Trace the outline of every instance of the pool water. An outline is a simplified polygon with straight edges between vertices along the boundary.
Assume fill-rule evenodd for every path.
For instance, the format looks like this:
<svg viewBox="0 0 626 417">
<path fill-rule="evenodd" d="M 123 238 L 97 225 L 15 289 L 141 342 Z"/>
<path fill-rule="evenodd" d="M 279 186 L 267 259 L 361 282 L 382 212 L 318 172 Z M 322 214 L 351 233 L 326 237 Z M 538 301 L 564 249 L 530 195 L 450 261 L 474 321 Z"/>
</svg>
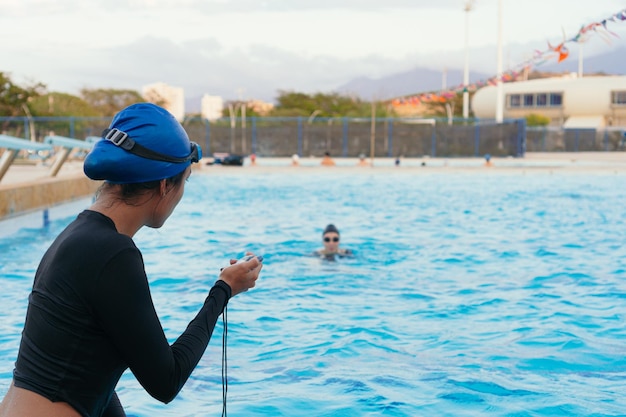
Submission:
<svg viewBox="0 0 626 417">
<path fill-rule="evenodd" d="M 369 173 L 365 171 L 334 173 L 329 172 L 193 175 L 177 210 L 161 230 L 143 229 L 135 238 L 144 255 L 156 306 L 167 335 L 173 341 L 198 310 L 221 267 L 248 250 L 264 255 L 264 267 L 256 288 L 231 300 L 228 309 L 228 413 L 233 416 L 614 416 L 626 414 L 626 205 L 624 174 L 544 173 Z M 0 294 L 0 393 L 9 387 L 32 278 L 40 257 L 56 235 L 72 218 L 53 221 L 48 228 L 24 228 L 0 240 L 0 273 L 4 287 Z M 178 397 L 166 406 L 148 396 L 130 373 L 124 374 L 117 391 L 129 416 L 220 416 L 222 409 L 221 362 L 221 319 L 205 356 Z M 321 230 L 330 222 L 341 230 L 342 246 L 354 250 L 356 257 L 329 262 L 308 255 L 321 247 Z"/>
</svg>

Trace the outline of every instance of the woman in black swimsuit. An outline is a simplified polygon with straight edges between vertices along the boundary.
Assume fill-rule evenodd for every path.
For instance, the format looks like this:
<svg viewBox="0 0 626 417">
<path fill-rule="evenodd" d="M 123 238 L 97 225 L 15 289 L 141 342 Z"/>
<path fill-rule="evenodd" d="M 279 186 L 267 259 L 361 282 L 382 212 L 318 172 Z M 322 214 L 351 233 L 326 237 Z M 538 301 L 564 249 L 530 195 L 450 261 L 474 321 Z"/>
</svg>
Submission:
<svg viewBox="0 0 626 417">
<path fill-rule="evenodd" d="M 56 239 L 45 254 L 36 272 L 12 383 L 0 406 L 0 417 L 67 417 L 126 416 L 114 390 L 123 371 L 129 368 L 148 393 L 166 404 L 178 394 L 206 349 L 218 318 L 230 298 L 255 286 L 262 265 L 256 256 L 242 262 L 231 261 L 221 272 L 198 313 L 185 330 L 172 345 L 168 343 L 152 302 L 142 256 L 132 238 L 141 227 L 161 228 L 182 197 L 185 183 L 191 172 L 191 164 L 201 158 L 200 146 L 191 142 L 181 125 L 164 109 L 146 102 L 130 106 L 118 113 L 86 159 L 84 169 L 87 176 L 104 182 L 92 206 L 81 213 Z"/>
</svg>

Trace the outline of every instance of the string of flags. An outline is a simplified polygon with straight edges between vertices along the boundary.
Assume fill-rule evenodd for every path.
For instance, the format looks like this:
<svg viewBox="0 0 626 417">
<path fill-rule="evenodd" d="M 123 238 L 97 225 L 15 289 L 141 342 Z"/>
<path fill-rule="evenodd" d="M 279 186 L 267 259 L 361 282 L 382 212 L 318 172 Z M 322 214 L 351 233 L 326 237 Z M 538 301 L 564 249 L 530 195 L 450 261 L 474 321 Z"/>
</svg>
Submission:
<svg viewBox="0 0 626 417">
<path fill-rule="evenodd" d="M 496 85 L 499 79 L 504 83 L 515 81 L 525 72 L 544 63 L 555 59 L 559 63 L 569 58 L 569 50 L 566 44 L 575 43 L 584 43 L 593 35 L 598 35 L 609 44 L 612 37 L 620 37 L 615 33 L 610 31 L 607 25 L 611 22 L 622 22 L 626 20 L 626 8 L 604 19 L 582 26 L 575 36 L 567 39 L 564 33 L 563 41 L 555 45 L 548 42 L 548 48 L 542 51 L 536 50 L 531 58 L 503 73 L 500 77 L 496 76 L 467 85 L 461 84 L 451 88 L 437 92 L 424 93 L 407 97 L 396 98 L 391 101 L 392 106 L 418 105 L 422 103 L 444 103 L 452 99 L 458 94 L 475 91 L 482 87 L 489 85 Z"/>
</svg>

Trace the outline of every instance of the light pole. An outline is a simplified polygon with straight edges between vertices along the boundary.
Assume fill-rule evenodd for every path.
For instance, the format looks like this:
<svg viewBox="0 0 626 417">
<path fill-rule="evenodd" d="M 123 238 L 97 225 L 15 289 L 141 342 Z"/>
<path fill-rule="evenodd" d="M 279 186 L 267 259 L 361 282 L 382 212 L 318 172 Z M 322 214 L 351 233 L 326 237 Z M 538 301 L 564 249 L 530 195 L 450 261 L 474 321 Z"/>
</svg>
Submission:
<svg viewBox="0 0 626 417">
<path fill-rule="evenodd" d="M 240 106 L 241 106 L 241 103 L 236 103 L 234 108 L 232 102 L 228 104 L 229 115 L 230 117 L 230 153 L 233 154 L 234 152 L 234 144 L 236 124 L 236 116 Z"/>
<path fill-rule="evenodd" d="M 503 65 L 502 60 L 502 0 L 498 0 L 498 24 L 497 47 L 497 78 L 496 82 L 497 87 L 496 108 L 496 123 L 502 123 L 503 119 L 503 108 L 504 102 L 502 80 L 502 69 Z"/>
<path fill-rule="evenodd" d="M 579 42 L 578 45 L 579 49 L 578 72 L 578 77 L 581 78 L 583 77 L 583 42 Z"/>
<path fill-rule="evenodd" d="M 446 100 L 444 107 L 446 111 L 446 114 L 448 118 L 448 124 L 452 126 L 453 118 L 453 113 L 451 110 L 450 103 Z M 444 67 L 442 79 L 442 91 L 445 91 L 447 88 L 447 68 Z"/>
<path fill-rule="evenodd" d="M 323 111 L 319 109 L 318 109 L 314 111 L 313 111 L 311 115 L 308 117 L 307 122 L 307 126 L 305 126 L 304 144 L 304 148 L 309 149 L 309 134 L 310 126 L 317 115 L 321 113 Z M 328 151 L 330 151 L 329 148 Z"/>
<path fill-rule="evenodd" d="M 22 107 L 26 115 L 28 120 L 29 126 L 30 141 L 32 142 L 36 142 L 36 132 L 35 127 L 32 116 L 26 103 L 22 103 Z"/>
<path fill-rule="evenodd" d="M 241 145 L 242 151 L 242 155 L 245 155 L 246 151 L 246 110 L 247 104 L 244 102 L 242 102 L 241 107 L 242 129 Z"/>
<path fill-rule="evenodd" d="M 327 132 L 327 136 L 326 149 L 331 149 L 331 137 L 332 131 L 331 133 L 332 127 L 333 118 L 329 118 L 327 123 L 328 125 Z"/>
<path fill-rule="evenodd" d="M 321 113 L 321 110 L 318 109 L 313 112 L 312 113 L 309 117 L 307 121 L 308 124 L 311 124 L 316 116 Z"/>
<path fill-rule="evenodd" d="M 371 106 L 371 123 L 370 146 L 370 160 L 371 166 L 374 166 L 375 148 L 375 141 L 376 119 L 376 102 L 372 99 Z"/>
<path fill-rule="evenodd" d="M 385 135 L 385 154 L 389 155 L 390 134 L 389 133 L 389 121 L 392 107 L 392 103 L 391 102 L 387 104 L 385 115 L 385 121 L 384 125 Z"/>
<path fill-rule="evenodd" d="M 469 13 L 472 9 L 474 0 L 466 0 L 464 8 L 465 14 L 465 55 L 464 76 L 463 85 L 464 83 L 463 100 L 463 118 L 466 119 L 469 117 L 469 94 L 468 90 L 469 80 Z"/>
</svg>

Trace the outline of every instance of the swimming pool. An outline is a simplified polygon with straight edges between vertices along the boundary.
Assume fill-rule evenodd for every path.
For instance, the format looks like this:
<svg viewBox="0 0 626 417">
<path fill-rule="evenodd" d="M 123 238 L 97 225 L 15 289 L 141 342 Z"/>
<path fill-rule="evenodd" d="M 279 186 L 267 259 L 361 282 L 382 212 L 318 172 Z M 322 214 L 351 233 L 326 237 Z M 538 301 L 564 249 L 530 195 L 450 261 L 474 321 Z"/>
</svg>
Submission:
<svg viewBox="0 0 626 417">
<path fill-rule="evenodd" d="M 228 312 L 228 413 L 236 416 L 617 416 L 626 411 L 626 258 L 624 248 L 626 224 L 624 174 L 544 173 L 425 173 L 315 172 L 247 175 L 225 173 L 192 176 L 181 204 L 162 230 L 143 229 L 135 238 L 143 251 L 157 309 L 169 338 L 175 339 L 198 309 L 222 265 L 250 250 L 264 255 L 264 269 L 255 289 L 232 299 Z M 26 300 L 39 259 L 56 234 L 73 218 L 54 220 L 48 228 L 24 228 L 0 240 L 0 274 L 4 285 L 0 296 L 0 394 L 8 389 L 26 308 Z M 117 389 L 128 414 L 143 417 L 219 415 L 221 411 L 221 323 L 203 359 L 179 397 L 166 406 L 149 397 L 132 377 L 126 373 Z M 320 247 L 322 228 L 331 221 L 342 231 L 342 247 L 353 248 L 357 257 L 329 263 L 306 255 Z"/>
</svg>

